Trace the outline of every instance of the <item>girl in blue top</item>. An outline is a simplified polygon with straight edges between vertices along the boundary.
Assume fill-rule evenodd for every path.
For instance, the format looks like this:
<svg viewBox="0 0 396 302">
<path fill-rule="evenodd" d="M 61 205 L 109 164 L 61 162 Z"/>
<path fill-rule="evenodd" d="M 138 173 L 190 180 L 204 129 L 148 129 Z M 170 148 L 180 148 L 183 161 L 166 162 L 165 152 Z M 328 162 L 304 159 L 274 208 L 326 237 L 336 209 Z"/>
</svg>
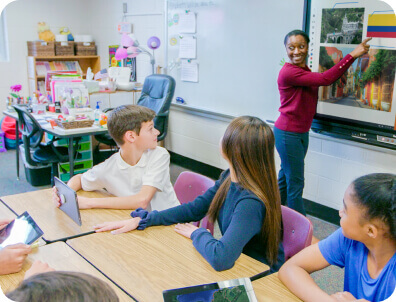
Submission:
<svg viewBox="0 0 396 302">
<path fill-rule="evenodd" d="M 143 209 L 139 209 L 131 213 L 132 219 L 116 222 L 107 222 L 95 227 L 97 232 L 113 230 L 113 234 L 121 233 L 154 225 L 169 225 L 177 223 L 187 223 L 176 225 L 175 231 L 191 239 L 195 247 L 214 269 L 219 271 L 231 268 L 242 252 L 254 258 L 271 266 L 272 271 L 277 271 L 284 260 L 284 255 L 281 240 L 281 217 L 280 198 L 277 183 L 274 159 L 274 137 L 271 129 L 266 123 L 255 117 L 244 116 L 234 119 L 227 128 L 221 143 L 221 154 L 229 164 L 229 170 L 225 171 L 213 187 L 190 203 L 185 204 L 162 211 L 153 211 L 149 213 Z M 207 214 L 211 221 L 217 220 L 223 237 L 217 241 L 205 228 L 198 228 L 186 222 L 197 221 L 201 220 Z"/>
<path fill-rule="evenodd" d="M 324 240 L 303 250 L 284 264 L 279 272 L 279 276 L 283 283 L 295 294 L 304 301 L 353 301 L 360 299 L 374 302 L 387 300 L 392 294 L 396 297 L 395 289 L 396 285 L 396 174 L 370 174 L 357 179 L 349 186 L 344 195 L 343 208 L 340 212 L 340 222 L 341 228 Z M 344 292 L 339 293 L 329 296 L 316 285 L 309 274 L 326 267 L 331 264 L 345 268 Z"/>
</svg>

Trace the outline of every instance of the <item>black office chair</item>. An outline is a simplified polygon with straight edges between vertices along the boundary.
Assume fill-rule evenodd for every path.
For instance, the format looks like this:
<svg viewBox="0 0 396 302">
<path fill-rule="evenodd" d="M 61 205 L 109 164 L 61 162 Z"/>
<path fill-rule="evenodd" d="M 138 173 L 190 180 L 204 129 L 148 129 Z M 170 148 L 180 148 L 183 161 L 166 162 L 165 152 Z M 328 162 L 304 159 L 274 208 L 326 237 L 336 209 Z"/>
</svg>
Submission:
<svg viewBox="0 0 396 302">
<path fill-rule="evenodd" d="M 13 105 L 18 115 L 19 129 L 20 133 L 22 133 L 22 139 L 24 147 L 24 155 L 28 164 L 34 166 L 46 165 L 51 164 L 51 184 L 54 184 L 53 177 L 58 175 L 58 168 L 57 166 L 59 162 L 66 162 L 69 160 L 67 147 L 58 147 L 54 146 L 54 142 L 59 139 L 55 137 L 46 144 L 42 143 L 44 132 L 37 120 L 28 112 L 26 106 Z M 78 150 L 78 146 L 74 146 L 74 150 Z M 78 141 L 75 143 L 78 145 Z"/>
<path fill-rule="evenodd" d="M 146 78 L 143 86 L 141 95 L 137 103 L 137 105 L 148 107 L 156 112 L 156 116 L 154 119 L 154 125 L 156 129 L 160 131 L 160 133 L 157 139 L 159 141 L 163 140 L 167 134 L 170 105 L 174 94 L 176 82 L 171 76 L 160 74 L 154 74 L 147 77 Z M 108 133 L 105 134 L 95 135 L 95 139 L 100 143 L 108 145 L 112 147 L 117 147 L 115 142 Z M 105 112 L 112 110 L 114 108 L 106 108 Z M 97 148 L 99 148 L 98 144 Z"/>
<path fill-rule="evenodd" d="M 160 141 L 166 137 L 167 133 L 169 115 L 169 111 L 171 103 L 174 94 L 176 83 L 172 76 L 160 74 L 154 74 L 146 77 L 143 87 L 141 95 L 137 103 L 139 105 L 147 107 L 155 111 L 156 112 L 156 116 L 154 120 L 154 125 L 156 129 L 160 131 L 160 133 L 157 139 Z"/>
</svg>

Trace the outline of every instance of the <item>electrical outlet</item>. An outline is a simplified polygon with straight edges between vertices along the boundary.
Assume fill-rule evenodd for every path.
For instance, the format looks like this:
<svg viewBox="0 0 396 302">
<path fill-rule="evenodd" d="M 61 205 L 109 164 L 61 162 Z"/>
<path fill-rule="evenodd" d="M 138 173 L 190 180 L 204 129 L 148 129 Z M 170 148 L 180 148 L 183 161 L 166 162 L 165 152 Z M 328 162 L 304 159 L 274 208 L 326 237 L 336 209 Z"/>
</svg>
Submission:
<svg viewBox="0 0 396 302">
<path fill-rule="evenodd" d="M 127 7 L 127 3 L 123 3 L 123 12 L 125 15 L 128 11 Z"/>
</svg>

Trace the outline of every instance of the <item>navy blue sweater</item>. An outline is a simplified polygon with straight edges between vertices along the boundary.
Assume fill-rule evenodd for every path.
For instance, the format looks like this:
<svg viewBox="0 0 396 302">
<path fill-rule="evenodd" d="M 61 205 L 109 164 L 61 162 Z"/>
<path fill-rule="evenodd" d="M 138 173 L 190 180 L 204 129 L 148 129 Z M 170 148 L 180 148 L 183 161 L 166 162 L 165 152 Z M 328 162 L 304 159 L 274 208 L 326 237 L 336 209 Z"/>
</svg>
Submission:
<svg viewBox="0 0 396 302">
<path fill-rule="evenodd" d="M 237 183 L 231 182 L 230 188 L 228 192 L 225 200 L 220 210 L 218 218 L 219 227 L 222 235 L 222 239 L 216 240 L 206 229 L 200 228 L 192 233 L 191 238 L 195 247 L 199 252 L 211 265 L 217 271 L 225 270 L 232 268 L 242 252 L 247 255 L 264 263 L 268 264 L 265 254 L 265 242 L 262 242 L 259 236 L 266 212 L 264 203 L 251 192 L 243 188 Z M 160 225 L 168 225 L 201 220 L 206 214 L 213 198 L 221 183 L 229 173 L 228 170 L 215 184 L 213 187 L 190 203 L 184 204 L 162 211 L 153 211 L 149 213 L 145 210 L 139 209 L 130 214 L 134 217 L 142 217 L 138 229 L 143 229 L 149 226 Z M 270 268 L 273 271 L 277 271 L 284 262 L 284 254 L 282 244 L 279 248 L 278 262 Z"/>
</svg>

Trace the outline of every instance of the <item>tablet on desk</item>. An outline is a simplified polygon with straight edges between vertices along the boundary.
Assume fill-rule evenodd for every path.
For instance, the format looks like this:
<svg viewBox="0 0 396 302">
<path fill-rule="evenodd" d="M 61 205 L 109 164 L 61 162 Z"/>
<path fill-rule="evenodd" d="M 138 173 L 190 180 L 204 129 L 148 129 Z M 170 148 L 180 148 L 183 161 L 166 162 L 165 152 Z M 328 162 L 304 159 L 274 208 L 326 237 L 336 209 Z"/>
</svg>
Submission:
<svg viewBox="0 0 396 302">
<path fill-rule="evenodd" d="M 250 302 L 257 302 L 251 282 L 249 278 L 233 279 L 216 283 L 205 284 L 189 287 L 180 288 L 163 291 L 164 302 L 196 302 L 227 301 Z"/>
<path fill-rule="evenodd" d="M 67 185 L 57 177 L 54 177 L 56 187 L 61 201 L 61 205 L 59 208 L 66 214 L 75 222 L 80 226 L 82 225 L 79 208 L 78 205 L 77 196 L 76 192 Z"/>
<path fill-rule="evenodd" d="M 30 245 L 43 235 L 43 232 L 32 218 L 27 212 L 25 212 L 19 216 L 12 221 L 4 228 L 0 232 L 0 249 L 12 244 L 22 243 Z"/>
</svg>

